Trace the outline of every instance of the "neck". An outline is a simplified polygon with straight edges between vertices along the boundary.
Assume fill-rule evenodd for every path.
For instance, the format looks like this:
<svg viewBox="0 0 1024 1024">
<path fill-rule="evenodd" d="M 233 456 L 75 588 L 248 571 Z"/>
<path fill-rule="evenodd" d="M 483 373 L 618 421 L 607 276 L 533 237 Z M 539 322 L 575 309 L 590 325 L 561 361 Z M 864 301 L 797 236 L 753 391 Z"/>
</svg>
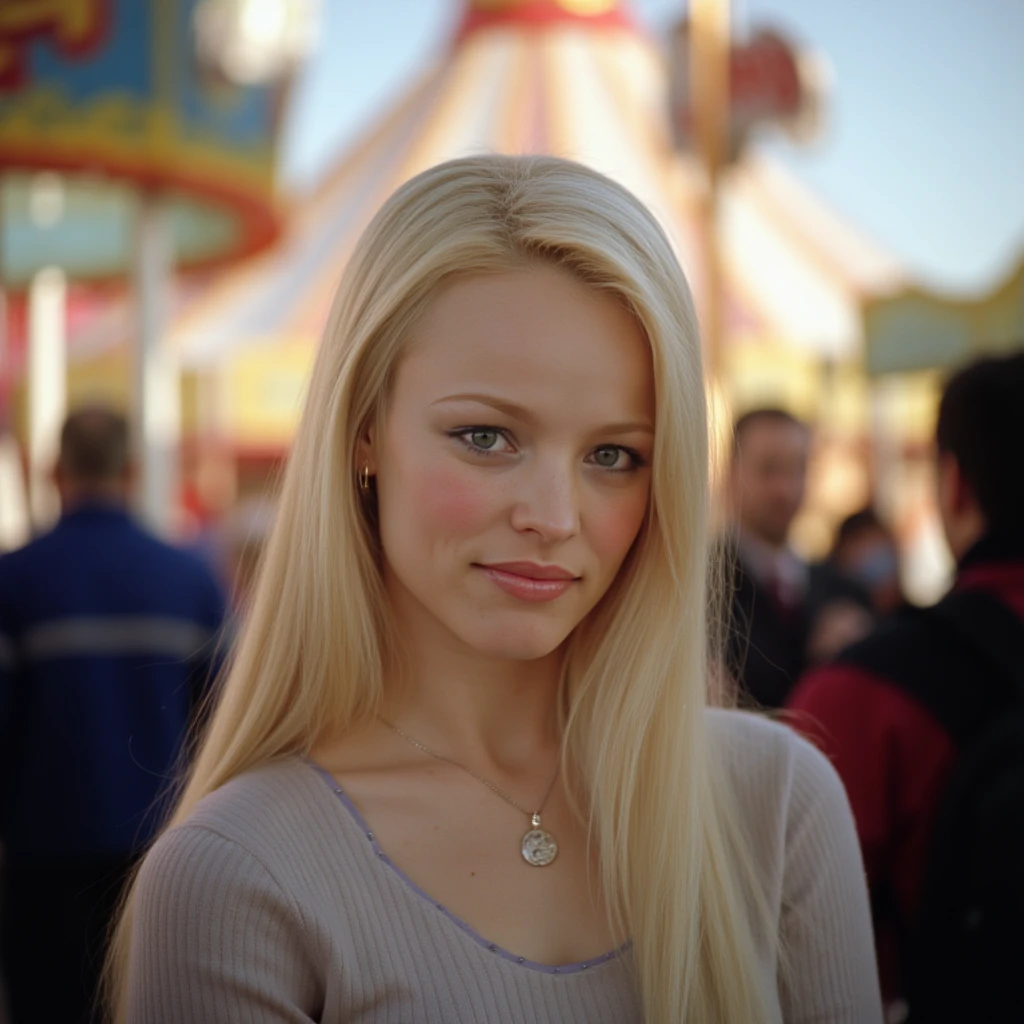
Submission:
<svg viewBox="0 0 1024 1024">
<path fill-rule="evenodd" d="M 126 495 L 124 486 L 119 482 L 101 482 L 86 484 L 63 482 L 59 485 L 62 510 L 67 514 L 83 507 L 99 505 L 122 509 L 126 506 Z"/>
<path fill-rule="evenodd" d="M 400 664 L 397 659 L 386 676 L 385 701 L 381 717 L 438 753 L 479 766 L 491 764 L 504 771 L 511 771 L 540 757 L 548 756 L 559 744 L 556 709 L 561 665 L 560 650 L 542 659 L 522 662 L 483 656 L 479 652 L 459 649 L 454 641 L 450 646 L 408 645 Z"/>
</svg>

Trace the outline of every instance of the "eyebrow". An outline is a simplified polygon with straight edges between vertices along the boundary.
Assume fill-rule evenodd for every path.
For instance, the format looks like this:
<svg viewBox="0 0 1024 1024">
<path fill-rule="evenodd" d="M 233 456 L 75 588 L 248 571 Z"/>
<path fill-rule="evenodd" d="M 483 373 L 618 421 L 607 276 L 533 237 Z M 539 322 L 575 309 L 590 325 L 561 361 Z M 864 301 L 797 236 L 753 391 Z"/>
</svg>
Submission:
<svg viewBox="0 0 1024 1024">
<path fill-rule="evenodd" d="M 471 402 L 488 406 L 511 417 L 532 425 L 537 421 L 536 415 L 527 408 L 516 403 L 493 395 L 478 393 L 462 393 L 443 397 L 432 403 L 433 406 L 450 403 Z M 598 432 L 618 434 L 639 433 L 654 434 L 654 429 L 650 423 L 642 421 L 603 425 Z"/>
</svg>

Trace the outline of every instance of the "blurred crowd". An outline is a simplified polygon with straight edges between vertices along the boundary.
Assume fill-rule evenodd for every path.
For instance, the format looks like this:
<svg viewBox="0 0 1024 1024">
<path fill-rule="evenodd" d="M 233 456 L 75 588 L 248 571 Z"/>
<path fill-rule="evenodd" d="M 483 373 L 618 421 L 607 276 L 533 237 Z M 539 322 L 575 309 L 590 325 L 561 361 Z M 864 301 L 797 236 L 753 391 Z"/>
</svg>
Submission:
<svg viewBox="0 0 1024 1024">
<path fill-rule="evenodd" d="M 942 394 L 935 432 L 935 500 L 944 535 L 958 568 L 950 592 L 931 608 L 913 607 L 901 594 L 898 550 L 886 523 L 868 507 L 841 522 L 828 560 L 809 565 L 790 548 L 789 533 L 805 495 L 810 429 L 780 409 L 754 409 L 735 424 L 729 485 L 732 528 L 724 546 L 735 572 L 727 646 L 728 677 L 740 702 L 777 711 L 819 744 L 839 772 L 853 808 L 871 893 L 881 980 L 891 1023 L 1020 1019 L 1024 1006 L 1018 968 L 1024 957 L 1024 899 L 1019 868 L 1024 861 L 1024 527 L 1024 477 L 1019 468 L 1024 432 L 1024 353 L 979 361 L 954 374 Z"/>
</svg>

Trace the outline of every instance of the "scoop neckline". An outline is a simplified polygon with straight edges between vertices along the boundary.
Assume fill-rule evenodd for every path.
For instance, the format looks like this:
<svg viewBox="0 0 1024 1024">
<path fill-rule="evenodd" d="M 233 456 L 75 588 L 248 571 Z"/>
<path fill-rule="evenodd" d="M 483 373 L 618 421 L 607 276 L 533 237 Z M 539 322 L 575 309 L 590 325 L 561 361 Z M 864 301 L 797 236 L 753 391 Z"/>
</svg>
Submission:
<svg viewBox="0 0 1024 1024">
<path fill-rule="evenodd" d="M 421 900 L 429 905 L 457 927 L 480 947 L 515 966 L 550 975 L 563 976 L 579 974 L 617 959 L 632 946 L 631 940 L 615 949 L 588 960 L 568 964 L 550 965 L 519 956 L 485 938 L 470 925 L 432 897 L 408 877 L 391 859 L 382 848 L 369 825 L 351 799 L 329 771 L 306 757 L 306 762 L 330 787 L 343 807 L 371 845 L 377 861 L 392 873 Z"/>
</svg>

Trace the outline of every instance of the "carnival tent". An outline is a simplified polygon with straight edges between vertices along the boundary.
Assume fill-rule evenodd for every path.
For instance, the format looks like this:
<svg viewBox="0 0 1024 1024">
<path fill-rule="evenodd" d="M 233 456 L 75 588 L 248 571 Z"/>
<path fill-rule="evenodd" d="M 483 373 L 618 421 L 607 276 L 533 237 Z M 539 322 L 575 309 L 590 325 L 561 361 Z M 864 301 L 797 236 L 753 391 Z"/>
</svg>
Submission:
<svg viewBox="0 0 1024 1024">
<path fill-rule="evenodd" d="M 666 48 L 639 26 L 625 0 L 463 0 L 453 37 L 389 110 L 306 193 L 291 197 L 283 237 L 269 252 L 203 283 L 191 282 L 177 292 L 171 339 L 191 380 L 186 390 L 186 423 L 198 435 L 217 435 L 238 446 L 282 451 L 290 438 L 315 345 L 325 322 L 333 290 L 357 238 L 382 200 L 407 178 L 439 161 L 472 152 L 553 153 L 585 162 L 627 185 L 654 210 L 673 240 L 698 300 L 704 294 L 698 219 L 705 178 L 695 156 L 673 150 L 669 108 L 669 72 Z M 863 345 L 861 306 L 869 296 L 891 292 L 906 283 L 899 264 L 804 188 L 777 162 L 751 148 L 723 177 L 719 202 L 720 255 L 724 284 L 723 387 L 735 407 L 775 400 L 809 416 L 844 414 L 852 429 L 864 429 L 864 398 L 835 391 L 836 372 L 859 376 Z M 133 328 L 127 309 L 107 303 L 82 322 L 73 339 L 71 397 L 110 393 L 123 374 L 117 359 Z"/>
<path fill-rule="evenodd" d="M 625 2 L 580 3 L 576 0 L 466 0 L 452 42 L 307 195 L 296 196 L 283 241 L 265 256 L 223 276 L 182 311 L 173 330 L 186 367 L 224 377 L 200 406 L 240 440 L 273 445 L 289 436 L 313 348 L 324 324 L 332 293 L 356 239 L 384 198 L 408 177 L 441 160 L 473 152 L 552 153 L 583 161 L 627 185 L 654 210 L 671 235 L 697 297 L 702 291 L 697 205 L 705 182 L 696 158 L 673 151 L 669 121 L 667 56 L 661 46 L 638 26 Z M 720 200 L 721 249 L 725 283 L 725 369 L 727 386 L 740 402 L 783 389 L 778 397 L 798 406 L 818 385 L 800 381 L 820 366 L 859 361 L 863 342 L 860 309 L 865 297 L 900 286 L 905 276 L 897 262 L 809 193 L 777 163 L 753 151 L 727 172 Z"/>
</svg>

